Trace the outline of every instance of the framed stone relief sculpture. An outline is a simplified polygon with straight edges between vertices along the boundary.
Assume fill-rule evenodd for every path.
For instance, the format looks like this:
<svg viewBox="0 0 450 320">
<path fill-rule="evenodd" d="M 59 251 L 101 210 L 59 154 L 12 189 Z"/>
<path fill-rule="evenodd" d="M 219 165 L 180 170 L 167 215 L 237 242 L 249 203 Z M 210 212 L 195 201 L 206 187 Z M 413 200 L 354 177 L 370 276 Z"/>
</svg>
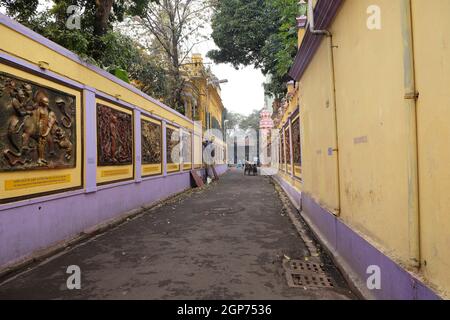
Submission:
<svg viewBox="0 0 450 320">
<path fill-rule="evenodd" d="M 55 169 L 74 168 L 76 164 L 76 97 L 57 90 L 44 87 L 29 81 L 21 79 L 9 74 L 0 72 L 0 171 L 14 171 L 40 169 Z"/>
<path fill-rule="evenodd" d="M 301 155 L 301 150 L 300 129 L 300 119 L 298 116 L 296 119 L 292 121 L 292 147 L 293 151 L 294 167 L 294 175 L 299 178 L 301 177 L 301 166 L 302 162 Z"/>
<path fill-rule="evenodd" d="M 97 104 L 97 137 L 98 159 L 98 166 L 129 165 L 133 163 L 133 138 L 132 115 L 122 112 L 118 110 L 102 104 Z"/>
<path fill-rule="evenodd" d="M 161 122 L 146 117 L 141 120 L 141 139 L 142 147 L 141 145 L 142 159 L 142 176 L 146 176 L 158 174 L 162 174 L 162 131 Z"/>
<path fill-rule="evenodd" d="M 3 203 L 82 188 L 82 141 L 81 121 L 82 117 L 81 98 L 81 92 L 60 82 L 55 82 L 48 78 L 44 78 L 21 69 L 0 63 L 0 203 Z"/>
<path fill-rule="evenodd" d="M 166 130 L 166 142 L 167 148 L 166 152 L 167 158 L 167 172 L 171 172 L 180 170 L 180 129 L 169 125 L 167 125 Z"/>
<path fill-rule="evenodd" d="M 192 165 L 192 137 L 191 133 L 187 131 L 183 131 L 182 134 L 182 146 L 183 166 L 183 170 L 187 170 L 191 169 Z"/>
<path fill-rule="evenodd" d="M 285 171 L 285 167 L 286 163 L 285 158 L 285 136 L 283 130 L 280 130 L 280 160 L 281 170 Z"/>
<path fill-rule="evenodd" d="M 290 147 L 291 139 L 289 130 L 289 126 L 286 126 L 285 131 L 285 145 L 286 163 L 286 171 L 290 173 L 292 169 L 291 165 L 291 151 Z"/>
<path fill-rule="evenodd" d="M 133 111 L 102 99 L 96 99 L 97 113 L 96 122 L 97 120 L 97 184 L 100 185 L 120 181 L 128 180 L 134 178 L 134 144 Z"/>
</svg>

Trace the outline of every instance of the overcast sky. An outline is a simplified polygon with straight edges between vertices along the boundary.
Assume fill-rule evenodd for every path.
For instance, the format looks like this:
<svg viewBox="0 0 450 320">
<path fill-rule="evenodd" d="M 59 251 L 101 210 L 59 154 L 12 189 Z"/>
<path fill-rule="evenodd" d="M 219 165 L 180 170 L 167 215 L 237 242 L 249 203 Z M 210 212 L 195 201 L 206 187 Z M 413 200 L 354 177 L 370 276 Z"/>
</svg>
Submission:
<svg viewBox="0 0 450 320">
<path fill-rule="evenodd" d="M 257 70 L 252 67 L 247 67 L 237 70 L 231 64 L 212 64 L 211 66 L 214 74 L 220 79 L 226 79 L 230 82 L 221 85 L 223 102 L 225 107 L 230 111 L 236 112 L 247 115 L 251 113 L 255 109 L 261 110 L 264 106 L 264 95 L 263 84 L 265 79 L 260 70 Z M 194 53 L 200 53 L 205 57 L 208 51 L 216 48 L 214 42 L 211 38 L 210 40 L 199 45 L 194 49 Z M 208 58 L 205 62 L 211 62 Z"/>
</svg>

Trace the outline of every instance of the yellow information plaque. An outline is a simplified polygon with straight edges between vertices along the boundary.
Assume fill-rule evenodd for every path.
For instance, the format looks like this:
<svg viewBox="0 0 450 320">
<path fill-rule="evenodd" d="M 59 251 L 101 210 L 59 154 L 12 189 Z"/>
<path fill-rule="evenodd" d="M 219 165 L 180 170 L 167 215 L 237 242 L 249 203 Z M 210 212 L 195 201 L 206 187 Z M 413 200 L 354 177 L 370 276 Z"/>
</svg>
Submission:
<svg viewBox="0 0 450 320">
<path fill-rule="evenodd" d="M 183 170 L 191 170 L 192 168 L 192 164 L 190 163 L 184 163 L 183 166 Z"/>
<path fill-rule="evenodd" d="M 162 170 L 161 171 L 162 165 L 160 164 L 151 164 L 147 165 L 143 165 L 142 168 L 142 175 L 144 176 L 161 174 Z"/>
<path fill-rule="evenodd" d="M 69 183 L 71 182 L 71 175 L 67 174 L 68 175 L 56 175 L 41 177 L 28 178 L 11 180 L 5 180 L 5 190 L 8 191 L 24 189 L 60 184 Z"/>
<path fill-rule="evenodd" d="M 179 171 L 180 169 L 180 165 L 178 164 L 167 164 L 167 171 L 170 172 Z"/>
<path fill-rule="evenodd" d="M 301 166 L 297 166 L 297 164 L 294 168 L 294 174 L 295 176 L 300 178 L 301 177 L 302 169 L 301 171 Z"/>
<path fill-rule="evenodd" d="M 101 173 L 101 177 L 109 177 L 121 175 L 126 175 L 130 173 L 130 172 L 129 168 L 122 168 L 124 169 L 119 169 L 103 170 Z"/>
</svg>

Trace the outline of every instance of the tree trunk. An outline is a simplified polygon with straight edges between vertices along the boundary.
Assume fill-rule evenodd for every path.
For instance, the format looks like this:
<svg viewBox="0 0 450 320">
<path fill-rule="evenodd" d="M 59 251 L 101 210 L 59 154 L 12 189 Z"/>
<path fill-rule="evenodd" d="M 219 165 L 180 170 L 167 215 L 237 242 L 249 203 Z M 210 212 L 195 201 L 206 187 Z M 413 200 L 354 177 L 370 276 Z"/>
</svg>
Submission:
<svg viewBox="0 0 450 320">
<path fill-rule="evenodd" d="M 100 38 L 107 33 L 108 29 L 108 23 L 112 8 L 113 0 L 95 0 L 96 6 L 95 18 L 94 25 L 94 40 L 92 44 L 92 56 L 96 61 L 100 62 L 104 51 L 104 47 L 103 43 Z"/>
<path fill-rule="evenodd" d="M 108 23 L 112 8 L 113 2 L 113 0 L 96 0 L 96 9 L 94 27 L 94 35 L 100 37 L 106 34 L 106 33 L 108 29 Z"/>
<path fill-rule="evenodd" d="M 171 55 L 175 87 L 173 93 L 172 101 L 174 109 L 183 114 L 185 113 L 184 106 L 182 99 L 182 94 L 184 83 L 181 75 L 180 68 L 179 46 L 180 36 L 178 33 L 175 16 L 175 8 L 172 7 L 170 1 L 167 1 L 167 5 L 169 9 L 168 12 L 170 24 L 171 39 L 172 53 Z"/>
</svg>

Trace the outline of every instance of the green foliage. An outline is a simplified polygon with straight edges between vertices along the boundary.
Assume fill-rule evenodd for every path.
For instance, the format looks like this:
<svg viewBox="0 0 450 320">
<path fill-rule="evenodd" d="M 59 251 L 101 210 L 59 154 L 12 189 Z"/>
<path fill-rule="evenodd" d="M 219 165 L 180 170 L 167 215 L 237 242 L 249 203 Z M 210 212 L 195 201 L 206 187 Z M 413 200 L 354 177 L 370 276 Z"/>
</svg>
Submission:
<svg viewBox="0 0 450 320">
<path fill-rule="evenodd" d="M 296 18 L 299 12 L 298 0 L 221 0 L 216 3 L 212 23 L 213 31 L 212 36 L 219 49 L 210 51 L 207 55 L 218 63 L 232 63 L 235 67 L 251 65 L 262 69 L 263 73 L 272 75 L 272 82 L 265 84 L 266 92 L 278 98 L 286 94 L 285 77 L 291 66 L 297 50 L 297 39 Z"/>
<path fill-rule="evenodd" d="M 212 36 L 219 50 L 212 50 L 207 55 L 218 63 L 232 63 L 236 68 L 242 65 L 248 65 L 253 64 L 257 67 L 262 67 L 263 57 L 261 53 L 268 35 L 275 33 L 278 29 L 277 16 L 273 9 L 268 5 L 266 0 L 220 0 L 216 5 L 212 20 Z"/>
<path fill-rule="evenodd" d="M 96 18 L 97 2 L 102 3 L 108 0 L 95 1 L 91 0 L 53 0 L 53 6 L 49 9 L 42 12 L 37 12 L 38 0 L 0 0 L 0 5 L 5 7 L 8 15 L 45 37 L 74 52 L 86 61 L 109 71 L 124 81 L 132 83 L 146 93 L 158 98 L 166 97 L 168 93 L 166 86 L 166 75 L 164 69 L 129 37 L 113 30 L 113 23 L 122 20 L 126 14 L 132 11 L 135 15 L 143 12 L 139 7 L 155 0 L 117 0 L 113 2 L 113 10 L 108 19 L 108 29 L 106 33 L 100 36 L 94 34 L 94 26 Z M 68 17 L 67 8 L 71 5 L 75 5 L 82 9 L 81 30 L 66 28 L 66 22 Z"/>
<path fill-rule="evenodd" d="M 239 127 L 239 125 L 244 118 L 244 116 L 238 113 L 232 112 L 225 109 L 224 114 L 224 119 L 229 121 L 225 124 L 226 129 L 233 129 Z"/>
<path fill-rule="evenodd" d="M 108 71 L 115 76 L 120 79 L 127 83 L 130 83 L 127 72 L 121 68 L 113 67 L 114 68 L 109 68 Z"/>
<path fill-rule="evenodd" d="M 239 127 L 244 130 L 250 129 L 259 130 L 260 122 L 260 111 L 258 110 L 253 110 L 251 114 L 247 116 L 243 117 L 239 124 Z"/>
<path fill-rule="evenodd" d="M 16 20 L 21 23 L 25 23 L 29 21 L 35 14 L 37 10 L 39 4 L 39 0 L 0 0 L 0 6 L 5 7 L 8 15 L 12 17 Z"/>
<path fill-rule="evenodd" d="M 150 39 L 152 44 L 157 46 L 165 63 L 167 71 L 168 79 L 169 94 L 167 103 L 181 113 L 185 113 L 184 104 L 183 91 L 186 81 L 183 75 L 183 66 L 194 47 L 205 40 L 202 30 L 207 22 L 210 8 L 209 4 L 209 0 L 162 0 L 158 3 L 142 0 L 142 3 L 130 10 L 139 10 L 142 17 L 135 20 L 138 28 L 145 30 L 137 40 L 143 42 Z"/>
</svg>

